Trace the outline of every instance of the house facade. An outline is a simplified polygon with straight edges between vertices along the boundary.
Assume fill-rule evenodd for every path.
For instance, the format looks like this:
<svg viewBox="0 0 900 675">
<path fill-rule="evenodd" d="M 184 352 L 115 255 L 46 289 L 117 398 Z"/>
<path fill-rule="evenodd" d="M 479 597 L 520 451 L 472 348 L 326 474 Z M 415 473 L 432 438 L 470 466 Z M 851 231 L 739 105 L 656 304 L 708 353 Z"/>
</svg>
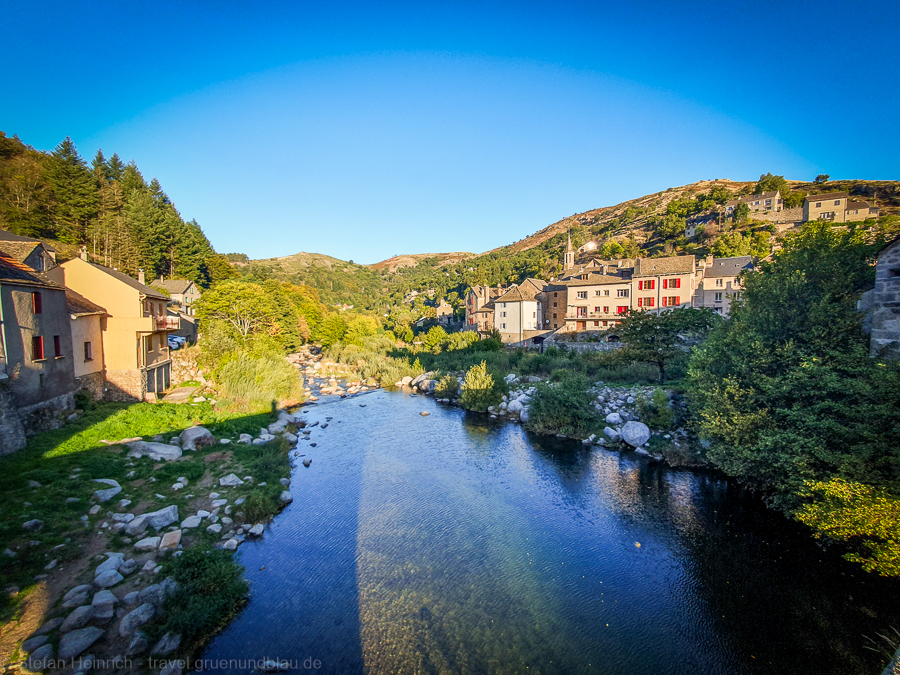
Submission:
<svg viewBox="0 0 900 675">
<path fill-rule="evenodd" d="M 529 278 L 511 288 L 494 300 L 493 324 L 495 329 L 499 331 L 504 342 L 517 342 L 534 336 L 539 332 L 543 332 L 543 304 L 540 296 L 546 284 L 539 280 Z"/>
<path fill-rule="evenodd" d="M 106 399 L 123 401 L 152 400 L 170 386 L 171 363 L 167 341 L 168 332 L 179 328 L 180 323 L 177 317 L 167 316 L 166 306 L 168 299 L 164 294 L 120 272 L 88 261 L 84 253 L 82 258 L 74 258 L 55 269 L 64 285 L 89 301 L 103 308 L 107 312 L 103 341 L 107 386 Z"/>
<path fill-rule="evenodd" d="M 0 453 L 10 452 L 24 445 L 24 435 L 61 424 L 59 415 L 74 408 L 74 394 L 77 388 L 73 367 L 72 343 L 64 288 L 0 250 L 0 384 L 7 393 L 5 410 L 0 409 L 0 428 L 20 426 L 21 433 L 14 433 L 10 439 L 0 442 Z"/>
<path fill-rule="evenodd" d="M 707 307 L 724 316 L 729 316 L 732 302 L 741 295 L 742 289 L 739 276 L 744 271 L 753 270 L 753 262 L 751 256 L 744 256 L 725 258 L 715 258 L 708 256 L 694 298 L 693 307 Z"/>
<path fill-rule="evenodd" d="M 489 331 L 493 326 L 493 300 L 504 293 L 504 289 L 499 286 L 495 288 L 487 285 L 475 285 L 468 289 L 465 300 L 465 328 L 482 332 Z"/>
<path fill-rule="evenodd" d="M 725 211 L 726 215 L 731 215 L 738 204 L 746 204 L 752 213 L 766 213 L 779 212 L 783 210 L 783 199 L 779 191 L 772 191 L 748 196 L 743 196 L 733 200 L 729 200 L 725 205 Z"/>
<path fill-rule="evenodd" d="M 591 275 L 586 279 L 576 279 L 564 282 L 566 289 L 566 311 L 564 317 L 568 331 L 605 330 L 619 324 L 623 315 L 631 309 L 633 297 L 631 278 L 624 276 L 601 275 Z"/>
<path fill-rule="evenodd" d="M 176 309 L 187 316 L 196 316 L 193 306 L 200 298 L 202 294 L 195 282 L 189 280 L 179 279 L 172 279 L 166 280 L 161 278 L 154 281 L 151 285 L 155 287 L 164 289 L 169 295 L 170 299 L 178 306 Z"/>
<path fill-rule="evenodd" d="M 700 276 L 694 255 L 659 258 L 640 258 L 636 259 L 632 283 L 635 295 L 633 304 L 634 308 L 660 311 L 669 308 L 692 306 L 694 294 Z"/>
<path fill-rule="evenodd" d="M 104 355 L 103 340 L 107 316 L 105 309 L 89 301 L 70 289 L 66 289 L 66 309 L 68 313 L 71 331 L 74 374 L 80 389 L 90 392 L 95 399 L 100 400 L 106 396 L 106 372 Z"/>
</svg>

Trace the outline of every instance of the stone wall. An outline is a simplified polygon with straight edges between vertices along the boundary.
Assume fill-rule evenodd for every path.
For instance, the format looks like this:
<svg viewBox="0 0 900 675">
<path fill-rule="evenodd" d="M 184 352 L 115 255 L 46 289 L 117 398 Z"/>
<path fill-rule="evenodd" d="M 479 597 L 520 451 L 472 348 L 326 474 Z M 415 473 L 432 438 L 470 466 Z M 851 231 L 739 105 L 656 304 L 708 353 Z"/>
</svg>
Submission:
<svg viewBox="0 0 900 675">
<path fill-rule="evenodd" d="M 146 373 L 137 369 L 115 371 L 108 371 L 106 377 L 107 382 L 104 400 L 119 402 L 133 402 L 143 400 L 147 391 L 146 382 Z"/>
<path fill-rule="evenodd" d="M 26 435 L 33 435 L 47 430 L 63 428 L 66 417 L 74 411 L 74 392 L 70 392 L 36 404 L 19 408 L 17 412 Z"/>
<path fill-rule="evenodd" d="M 868 316 L 866 323 L 871 325 L 871 339 L 870 348 L 872 357 L 895 359 L 900 359 L 900 239 L 896 239 L 879 253 L 876 269 L 876 285 L 873 293 L 867 294 L 862 304 L 868 305 Z"/>
<path fill-rule="evenodd" d="M 204 385 L 206 382 L 198 365 L 197 360 L 200 352 L 198 346 L 193 346 L 174 351 L 170 351 L 171 365 L 171 381 L 173 386 L 177 386 L 183 382 L 190 381 L 197 381 Z"/>
<path fill-rule="evenodd" d="M 12 453 L 26 446 L 26 439 L 24 429 L 13 401 L 8 381 L 2 381 L 0 385 L 0 456 Z"/>
<path fill-rule="evenodd" d="M 104 371 L 92 372 L 76 378 L 80 391 L 84 391 L 90 394 L 97 401 L 103 400 L 107 383 Z"/>
</svg>

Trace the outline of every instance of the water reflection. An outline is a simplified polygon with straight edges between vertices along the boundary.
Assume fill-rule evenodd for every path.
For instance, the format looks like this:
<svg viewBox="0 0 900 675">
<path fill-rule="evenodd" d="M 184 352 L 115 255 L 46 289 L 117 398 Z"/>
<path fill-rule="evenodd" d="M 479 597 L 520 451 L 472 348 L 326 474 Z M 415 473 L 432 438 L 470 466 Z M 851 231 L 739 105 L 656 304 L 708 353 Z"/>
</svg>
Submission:
<svg viewBox="0 0 900 675">
<path fill-rule="evenodd" d="M 367 397 L 365 410 L 351 400 L 307 412 L 312 419 L 336 418 L 327 430 L 314 428 L 313 468 L 295 472 L 294 503 L 259 544 L 249 544 L 243 554 L 254 585 L 250 607 L 208 650 L 213 657 L 251 650 L 285 658 L 316 656 L 330 673 L 835 673 L 870 673 L 878 669 L 878 655 L 865 651 L 862 636 L 900 622 L 890 603 L 899 585 L 859 574 L 833 554 L 823 554 L 805 533 L 716 476 L 666 469 L 633 456 L 532 437 L 516 426 L 495 424 L 424 398 L 383 391 Z"/>
</svg>

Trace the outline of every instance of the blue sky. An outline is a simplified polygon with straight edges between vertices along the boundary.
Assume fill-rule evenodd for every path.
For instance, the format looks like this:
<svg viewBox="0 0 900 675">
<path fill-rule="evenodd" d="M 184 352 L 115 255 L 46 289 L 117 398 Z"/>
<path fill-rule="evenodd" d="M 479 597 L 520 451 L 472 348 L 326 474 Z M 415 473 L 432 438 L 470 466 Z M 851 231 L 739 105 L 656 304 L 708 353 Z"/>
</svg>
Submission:
<svg viewBox="0 0 900 675">
<path fill-rule="evenodd" d="M 0 129 L 47 151 L 69 134 L 88 161 L 98 148 L 136 162 L 148 179 L 156 176 L 186 219 L 196 219 L 220 252 L 240 251 L 256 258 L 312 251 L 369 264 L 398 253 L 466 250 L 479 252 L 518 240 L 565 216 L 702 179 L 752 180 L 767 170 L 797 180 L 825 172 L 836 178 L 897 179 L 900 88 L 900 4 L 883 2 L 785 2 L 674 3 L 308 2 L 158 2 L 151 4 L 100 2 L 30 2 L 4 8 L 5 94 L 0 100 Z"/>
</svg>

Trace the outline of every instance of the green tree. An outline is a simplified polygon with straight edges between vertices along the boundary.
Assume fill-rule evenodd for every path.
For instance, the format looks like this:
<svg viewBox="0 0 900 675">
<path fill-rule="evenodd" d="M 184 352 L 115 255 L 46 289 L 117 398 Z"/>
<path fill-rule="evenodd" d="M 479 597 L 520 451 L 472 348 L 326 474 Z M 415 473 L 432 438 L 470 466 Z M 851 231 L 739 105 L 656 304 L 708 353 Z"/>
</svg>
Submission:
<svg viewBox="0 0 900 675">
<path fill-rule="evenodd" d="M 713 443 L 706 454 L 720 469 L 766 491 L 775 504 L 788 510 L 796 508 L 805 481 L 824 481 L 836 476 L 863 483 L 888 486 L 900 481 L 900 426 L 897 422 L 900 405 L 900 371 L 895 364 L 874 362 L 868 355 L 868 340 L 861 328 L 856 306 L 860 293 L 873 283 L 872 257 L 879 246 L 863 241 L 861 231 L 833 229 L 826 223 L 810 223 L 799 235 L 789 236 L 773 261 L 760 263 L 760 271 L 744 276 L 741 300 L 732 304 L 731 319 L 718 325 L 691 358 L 689 377 L 692 405 L 703 435 Z"/>
<path fill-rule="evenodd" d="M 52 195 L 51 214 L 55 224 L 56 235 L 60 240 L 68 243 L 81 244 L 87 241 L 87 228 L 90 221 L 96 214 L 98 202 L 97 190 L 94 179 L 85 162 L 81 157 L 70 137 L 66 137 L 53 151 L 47 166 L 46 176 Z"/>
<path fill-rule="evenodd" d="M 622 357 L 639 362 L 651 363 L 658 368 L 660 385 L 664 382 L 666 371 L 673 361 L 686 359 L 691 344 L 704 339 L 715 324 L 722 320 L 719 315 L 709 308 L 678 307 L 657 312 L 651 311 L 639 311 L 627 313 L 617 330 L 618 334 L 624 345 L 620 352 Z"/>
<path fill-rule="evenodd" d="M 789 190 L 789 186 L 783 176 L 774 175 L 770 173 L 766 173 L 761 176 L 754 190 L 754 194 L 759 194 L 770 191 L 780 191 L 783 195 Z"/>
<path fill-rule="evenodd" d="M 216 322 L 226 326 L 229 332 L 243 341 L 255 335 L 271 332 L 274 322 L 274 308 L 269 294 L 258 284 L 233 280 L 228 280 L 208 289 L 195 306 L 200 322 Z"/>
<path fill-rule="evenodd" d="M 487 362 L 483 361 L 479 364 L 475 364 L 467 371 L 462 388 L 462 392 L 459 401 L 461 406 L 468 410 L 486 412 L 488 407 L 499 404 L 502 396 L 502 392 L 497 387 L 492 375 L 487 372 Z"/>
<path fill-rule="evenodd" d="M 434 326 L 423 336 L 423 345 L 425 349 L 434 353 L 440 353 L 442 345 L 448 340 L 448 335 L 444 328 L 440 326 Z"/>
<path fill-rule="evenodd" d="M 316 340 L 326 347 L 342 340 L 347 330 L 347 322 L 339 315 L 333 314 L 326 317 L 318 327 L 317 333 L 315 335 Z"/>
<path fill-rule="evenodd" d="M 827 183 L 830 178 L 831 177 L 827 174 L 820 174 L 815 177 L 815 178 L 813 182 L 818 185 L 819 184 Z"/>
<path fill-rule="evenodd" d="M 378 323 L 372 316 L 355 316 L 348 321 L 346 333 L 342 339 L 343 342 L 362 346 L 365 338 L 376 335 L 378 330 Z"/>
<path fill-rule="evenodd" d="M 733 211 L 732 218 L 735 223 L 740 223 L 744 221 L 748 218 L 750 214 L 750 210 L 748 205 L 743 202 L 739 202 L 735 207 Z"/>
</svg>

